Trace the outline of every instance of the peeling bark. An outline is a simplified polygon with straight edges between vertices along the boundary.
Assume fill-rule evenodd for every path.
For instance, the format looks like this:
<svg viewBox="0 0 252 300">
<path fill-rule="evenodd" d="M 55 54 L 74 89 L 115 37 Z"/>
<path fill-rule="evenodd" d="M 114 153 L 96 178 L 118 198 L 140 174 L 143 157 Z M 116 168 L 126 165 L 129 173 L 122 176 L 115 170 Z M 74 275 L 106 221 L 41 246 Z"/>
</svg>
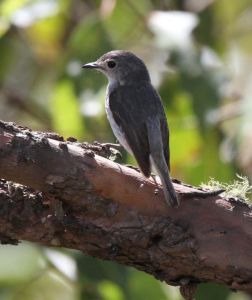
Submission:
<svg viewBox="0 0 252 300">
<path fill-rule="evenodd" d="M 233 199 L 225 199 L 219 196 L 206 195 L 204 199 L 196 194 L 192 196 L 197 189 L 180 183 L 173 184 L 182 204 L 178 209 L 168 208 L 164 200 L 160 184 L 153 179 L 146 179 L 136 170 L 111 161 L 103 156 L 109 155 L 107 149 L 98 145 L 81 144 L 71 137 L 67 142 L 57 135 L 37 132 L 9 123 L 0 122 L 0 178 L 6 179 L 0 181 L 0 240 L 5 243 L 16 243 L 17 239 L 36 242 L 49 246 L 67 247 L 80 250 L 89 255 L 131 266 L 153 275 L 158 279 L 173 285 L 189 286 L 181 290 L 186 294 L 191 295 L 196 283 L 209 281 L 223 284 L 233 289 L 252 291 L 252 210 L 247 204 Z M 6 180 L 17 182 L 15 184 Z"/>
</svg>

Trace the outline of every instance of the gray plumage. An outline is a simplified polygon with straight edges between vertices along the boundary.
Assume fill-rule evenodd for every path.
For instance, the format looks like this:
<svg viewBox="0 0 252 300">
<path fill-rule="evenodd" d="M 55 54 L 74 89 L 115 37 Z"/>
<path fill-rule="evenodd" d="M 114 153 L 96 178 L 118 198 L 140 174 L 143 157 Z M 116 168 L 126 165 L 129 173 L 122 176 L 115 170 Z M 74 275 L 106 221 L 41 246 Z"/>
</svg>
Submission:
<svg viewBox="0 0 252 300">
<path fill-rule="evenodd" d="M 94 68 L 102 72 L 108 77 L 109 81 L 106 98 L 106 112 L 113 131 L 120 144 L 130 153 L 134 156 L 143 174 L 148 178 L 151 173 L 151 166 L 154 167 L 160 178 L 163 186 L 165 198 L 168 204 L 173 207 L 180 205 L 170 177 L 169 132 L 165 114 L 161 100 L 158 94 L 151 84 L 149 73 L 143 61 L 132 53 L 126 51 L 118 50 L 106 53 L 94 63 L 85 64 L 83 67 L 88 68 Z"/>
</svg>

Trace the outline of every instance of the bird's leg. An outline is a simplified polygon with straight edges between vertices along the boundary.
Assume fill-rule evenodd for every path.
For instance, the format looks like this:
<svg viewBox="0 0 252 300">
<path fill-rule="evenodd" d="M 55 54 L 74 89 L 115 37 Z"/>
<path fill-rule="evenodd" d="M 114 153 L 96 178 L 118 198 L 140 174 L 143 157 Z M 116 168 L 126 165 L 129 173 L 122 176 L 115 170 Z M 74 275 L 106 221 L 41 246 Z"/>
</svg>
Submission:
<svg viewBox="0 0 252 300">
<path fill-rule="evenodd" d="M 157 188 L 155 188 L 154 193 L 156 196 L 158 194 L 159 188 L 158 190 L 159 185 L 156 179 L 157 175 L 152 173 L 151 173 L 150 177 L 153 179 L 154 183 L 155 184 Z"/>
<path fill-rule="evenodd" d="M 158 183 L 156 179 L 157 175 L 156 175 L 152 173 L 150 176 L 153 180 L 156 185 L 158 186 Z"/>
</svg>

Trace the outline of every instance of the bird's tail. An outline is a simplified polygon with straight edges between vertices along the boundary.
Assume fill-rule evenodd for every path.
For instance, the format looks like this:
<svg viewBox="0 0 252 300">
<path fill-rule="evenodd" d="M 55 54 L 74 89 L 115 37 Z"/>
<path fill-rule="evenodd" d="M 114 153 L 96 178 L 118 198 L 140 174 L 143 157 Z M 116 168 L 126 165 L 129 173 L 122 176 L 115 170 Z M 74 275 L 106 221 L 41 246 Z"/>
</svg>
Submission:
<svg viewBox="0 0 252 300">
<path fill-rule="evenodd" d="M 179 201 L 172 183 L 168 167 L 164 155 L 163 144 L 159 120 L 148 122 L 148 135 L 150 151 L 150 158 L 151 162 L 159 176 L 161 180 L 163 188 L 165 199 L 168 205 L 172 207 L 176 207 L 179 206 Z"/>
</svg>

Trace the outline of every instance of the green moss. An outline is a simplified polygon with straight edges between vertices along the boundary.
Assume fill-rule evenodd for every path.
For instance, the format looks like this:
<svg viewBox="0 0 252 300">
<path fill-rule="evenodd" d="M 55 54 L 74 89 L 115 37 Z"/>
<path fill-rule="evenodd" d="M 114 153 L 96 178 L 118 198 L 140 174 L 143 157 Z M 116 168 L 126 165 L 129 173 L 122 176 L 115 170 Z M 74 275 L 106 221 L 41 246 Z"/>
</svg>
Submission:
<svg viewBox="0 0 252 300">
<path fill-rule="evenodd" d="M 212 178 L 210 179 L 208 183 L 203 183 L 200 185 L 203 189 L 216 190 L 221 189 L 225 189 L 225 191 L 222 195 L 225 197 L 230 198 L 238 198 L 250 204 L 252 203 L 252 198 L 248 196 L 250 195 L 252 191 L 252 187 L 249 182 L 248 178 L 246 176 L 242 176 L 237 174 L 237 180 L 235 180 L 231 183 L 222 183 Z"/>
</svg>

